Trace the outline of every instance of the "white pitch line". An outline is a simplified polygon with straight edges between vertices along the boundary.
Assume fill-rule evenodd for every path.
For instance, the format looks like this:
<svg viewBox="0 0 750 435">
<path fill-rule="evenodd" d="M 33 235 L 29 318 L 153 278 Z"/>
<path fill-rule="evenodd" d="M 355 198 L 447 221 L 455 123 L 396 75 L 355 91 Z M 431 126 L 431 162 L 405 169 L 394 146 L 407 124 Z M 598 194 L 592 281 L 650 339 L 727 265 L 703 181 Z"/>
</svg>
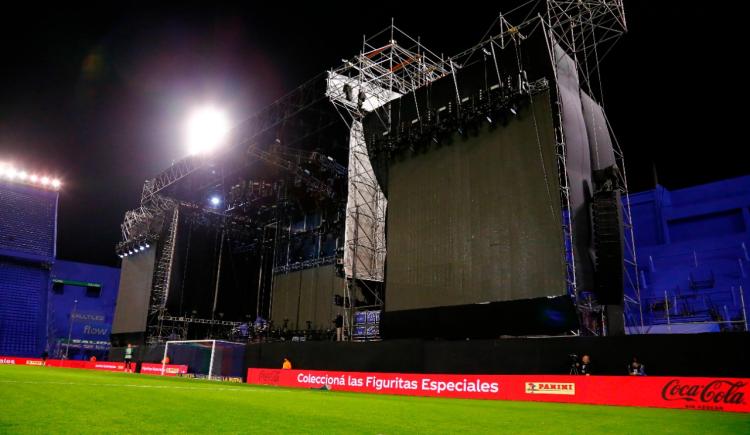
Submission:
<svg viewBox="0 0 750 435">
<path fill-rule="evenodd" d="M 149 385 L 127 384 L 95 383 L 80 383 L 72 382 L 50 381 L 26 381 L 4 380 L 0 379 L 0 383 L 33 384 L 75 385 L 86 386 L 126 387 L 135 388 L 177 389 L 188 390 L 222 391 L 245 391 L 258 392 L 281 393 L 288 393 L 289 391 L 285 390 L 263 389 L 250 387 L 234 388 L 221 387 L 217 388 L 206 387 L 184 386 Z"/>
</svg>

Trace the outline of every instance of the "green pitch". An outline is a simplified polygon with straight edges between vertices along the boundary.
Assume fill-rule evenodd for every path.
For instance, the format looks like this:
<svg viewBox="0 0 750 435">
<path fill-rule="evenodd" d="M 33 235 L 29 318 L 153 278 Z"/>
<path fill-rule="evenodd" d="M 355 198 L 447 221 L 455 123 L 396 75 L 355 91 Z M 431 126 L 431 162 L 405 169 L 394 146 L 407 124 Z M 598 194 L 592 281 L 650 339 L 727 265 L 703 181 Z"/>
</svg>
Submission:
<svg viewBox="0 0 750 435">
<path fill-rule="evenodd" d="M 427 398 L 284 389 L 151 376 L 44 367 L 0 366 L 0 433 L 190 433 L 361 433 L 382 434 L 405 433 L 573 433 L 577 434 L 624 433 L 692 434 L 703 433 L 750 434 L 750 415 L 712 412 L 558 404 Z"/>
</svg>

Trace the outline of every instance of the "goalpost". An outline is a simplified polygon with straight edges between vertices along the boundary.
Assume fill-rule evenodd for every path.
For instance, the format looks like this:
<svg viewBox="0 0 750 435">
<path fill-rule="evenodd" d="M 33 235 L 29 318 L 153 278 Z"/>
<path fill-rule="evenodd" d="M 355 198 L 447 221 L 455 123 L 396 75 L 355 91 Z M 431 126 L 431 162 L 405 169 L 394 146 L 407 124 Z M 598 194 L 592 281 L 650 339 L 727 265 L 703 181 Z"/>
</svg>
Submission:
<svg viewBox="0 0 750 435">
<path fill-rule="evenodd" d="M 205 375 L 208 380 L 230 376 L 235 377 L 241 377 L 244 359 L 244 344 L 220 340 L 206 339 L 208 340 L 170 340 L 165 343 L 161 374 L 165 374 L 168 356 L 171 364 L 187 364 L 191 373 L 203 375 L 202 371 L 206 371 Z"/>
</svg>

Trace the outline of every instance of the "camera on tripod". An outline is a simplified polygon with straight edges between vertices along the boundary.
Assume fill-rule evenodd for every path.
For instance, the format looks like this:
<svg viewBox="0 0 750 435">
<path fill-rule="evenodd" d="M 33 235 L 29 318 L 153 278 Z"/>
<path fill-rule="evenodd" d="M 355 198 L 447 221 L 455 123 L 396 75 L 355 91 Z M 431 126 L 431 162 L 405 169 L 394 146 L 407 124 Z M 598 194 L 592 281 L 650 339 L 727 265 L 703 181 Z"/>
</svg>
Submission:
<svg viewBox="0 0 750 435">
<path fill-rule="evenodd" d="M 568 355 L 569 373 L 571 375 L 578 375 L 580 374 L 579 369 L 580 364 L 579 363 L 579 358 L 577 354 L 572 353 Z"/>
</svg>

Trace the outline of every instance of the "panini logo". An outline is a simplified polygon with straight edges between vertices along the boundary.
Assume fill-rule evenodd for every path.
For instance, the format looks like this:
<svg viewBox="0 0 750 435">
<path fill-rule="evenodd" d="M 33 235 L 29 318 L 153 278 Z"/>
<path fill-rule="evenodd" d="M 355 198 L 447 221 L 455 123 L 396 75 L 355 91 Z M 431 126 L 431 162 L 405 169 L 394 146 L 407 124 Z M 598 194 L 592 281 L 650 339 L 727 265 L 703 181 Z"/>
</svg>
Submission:
<svg viewBox="0 0 750 435">
<path fill-rule="evenodd" d="M 165 369 L 166 373 L 174 374 L 179 373 L 179 369 L 177 368 L 167 368 Z"/>
<path fill-rule="evenodd" d="M 33 365 L 40 366 L 42 365 L 42 361 L 40 360 L 27 360 L 26 363 L 26 365 Z"/>
<path fill-rule="evenodd" d="M 564 383 L 542 382 L 525 382 L 525 390 L 526 394 L 540 394 L 563 395 L 575 395 L 575 383 Z"/>
</svg>

